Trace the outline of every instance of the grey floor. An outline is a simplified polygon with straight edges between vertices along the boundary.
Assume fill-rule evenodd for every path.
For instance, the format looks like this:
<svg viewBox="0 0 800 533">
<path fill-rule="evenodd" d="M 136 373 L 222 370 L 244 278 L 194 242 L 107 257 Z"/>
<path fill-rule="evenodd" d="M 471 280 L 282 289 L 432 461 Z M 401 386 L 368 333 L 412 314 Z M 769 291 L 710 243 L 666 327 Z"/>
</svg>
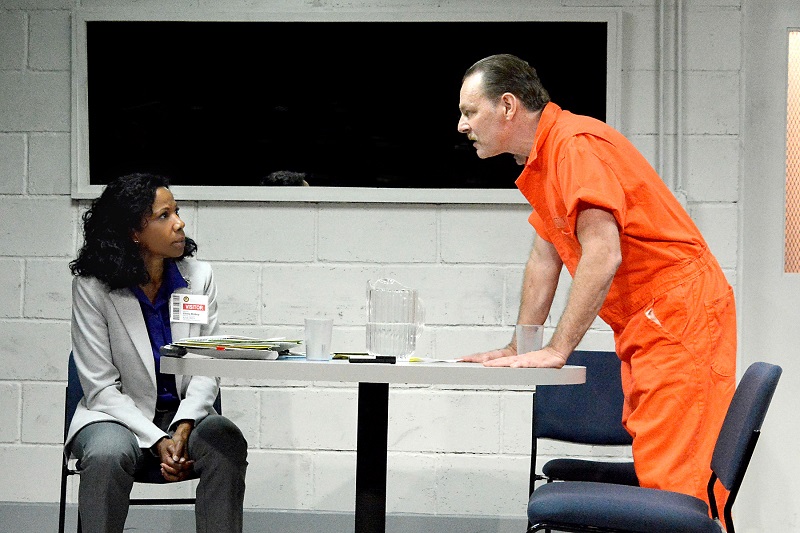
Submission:
<svg viewBox="0 0 800 533">
<path fill-rule="evenodd" d="M 386 533 L 525 533 L 527 525 L 525 519 L 464 516 L 387 515 Z M 253 510 L 245 510 L 244 533 L 307 533 L 313 531 L 329 533 L 353 533 L 353 515 L 342 513 L 298 512 L 284 512 Z M 58 531 L 58 504 L 0 502 L 0 533 L 42 533 Z M 141 533 L 194 533 L 193 510 L 188 506 L 170 507 L 131 507 L 125 529 L 126 532 Z M 76 505 L 67 505 L 65 533 L 74 533 L 76 528 Z"/>
</svg>

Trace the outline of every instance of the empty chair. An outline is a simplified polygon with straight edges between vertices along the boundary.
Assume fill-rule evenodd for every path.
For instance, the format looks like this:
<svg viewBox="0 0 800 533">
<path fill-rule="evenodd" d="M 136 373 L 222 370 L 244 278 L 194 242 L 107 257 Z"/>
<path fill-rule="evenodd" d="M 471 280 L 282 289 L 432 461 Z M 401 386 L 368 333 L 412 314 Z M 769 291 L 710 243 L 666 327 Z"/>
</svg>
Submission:
<svg viewBox="0 0 800 533">
<path fill-rule="evenodd" d="M 711 474 L 708 484 L 708 495 L 711 505 L 696 497 L 669 491 L 607 483 L 587 482 L 548 483 L 536 489 L 529 500 L 528 513 L 530 532 L 548 529 L 571 532 L 578 532 L 687 533 L 720 533 L 721 529 L 714 492 L 717 481 L 730 492 L 723 511 L 726 533 L 734 533 L 731 511 L 759 436 L 761 427 L 782 371 L 781 367 L 758 361 L 747 369 L 736 390 L 720 431 L 711 460 Z"/>
<path fill-rule="evenodd" d="M 631 446 L 632 438 L 622 425 L 623 396 L 619 360 L 615 352 L 607 351 L 579 351 L 571 353 L 568 364 L 586 366 L 586 383 L 578 385 L 538 386 L 534 394 L 530 492 L 533 493 L 535 481 L 597 481 L 639 486 L 632 461 L 605 461 L 564 458 L 552 459 L 542 466 L 542 475 L 536 474 L 538 439 L 542 438 L 587 445 Z"/>
</svg>

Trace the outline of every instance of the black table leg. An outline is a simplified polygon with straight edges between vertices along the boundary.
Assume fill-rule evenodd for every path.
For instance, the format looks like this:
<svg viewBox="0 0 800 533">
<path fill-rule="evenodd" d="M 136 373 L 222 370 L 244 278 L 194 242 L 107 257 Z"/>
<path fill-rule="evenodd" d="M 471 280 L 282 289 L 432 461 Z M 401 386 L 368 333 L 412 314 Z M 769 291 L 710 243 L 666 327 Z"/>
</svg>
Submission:
<svg viewBox="0 0 800 533">
<path fill-rule="evenodd" d="M 355 526 L 355 533 L 384 533 L 386 518 L 387 447 L 389 383 L 359 383 L 358 404 L 357 454 L 356 477 Z"/>
</svg>

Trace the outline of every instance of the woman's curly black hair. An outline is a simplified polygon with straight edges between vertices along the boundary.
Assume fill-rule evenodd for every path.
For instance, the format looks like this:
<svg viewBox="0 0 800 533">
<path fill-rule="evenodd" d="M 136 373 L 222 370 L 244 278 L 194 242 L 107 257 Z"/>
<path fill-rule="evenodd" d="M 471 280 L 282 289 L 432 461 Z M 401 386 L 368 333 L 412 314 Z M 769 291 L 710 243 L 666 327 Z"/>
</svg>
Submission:
<svg viewBox="0 0 800 533">
<path fill-rule="evenodd" d="M 143 229 L 144 217 L 151 214 L 158 188 L 169 186 L 168 179 L 162 176 L 143 173 L 137 173 L 120 177 L 108 184 L 103 192 L 82 216 L 83 224 L 84 243 L 76 259 L 69 264 L 72 275 L 84 277 L 93 276 L 106 283 L 112 290 L 120 288 L 143 284 L 149 281 L 149 276 L 137 244 L 133 242 L 133 232 Z M 194 255 L 197 249 L 196 241 L 186 237 L 184 252 L 180 259 Z"/>
</svg>

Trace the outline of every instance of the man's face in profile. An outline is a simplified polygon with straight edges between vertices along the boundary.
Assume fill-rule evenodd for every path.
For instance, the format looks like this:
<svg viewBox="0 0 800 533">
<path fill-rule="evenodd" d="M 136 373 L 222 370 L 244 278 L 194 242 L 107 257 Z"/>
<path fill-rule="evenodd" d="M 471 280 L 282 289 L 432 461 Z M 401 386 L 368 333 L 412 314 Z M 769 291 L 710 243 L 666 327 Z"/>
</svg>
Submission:
<svg viewBox="0 0 800 533">
<path fill-rule="evenodd" d="M 502 142 L 504 137 L 504 118 L 503 107 L 500 102 L 492 102 L 484 95 L 482 81 L 482 73 L 476 73 L 465 79 L 461 87 L 459 107 L 461 114 L 458 125 L 458 131 L 465 134 L 472 140 L 478 156 L 483 159 L 505 153 Z"/>
</svg>

